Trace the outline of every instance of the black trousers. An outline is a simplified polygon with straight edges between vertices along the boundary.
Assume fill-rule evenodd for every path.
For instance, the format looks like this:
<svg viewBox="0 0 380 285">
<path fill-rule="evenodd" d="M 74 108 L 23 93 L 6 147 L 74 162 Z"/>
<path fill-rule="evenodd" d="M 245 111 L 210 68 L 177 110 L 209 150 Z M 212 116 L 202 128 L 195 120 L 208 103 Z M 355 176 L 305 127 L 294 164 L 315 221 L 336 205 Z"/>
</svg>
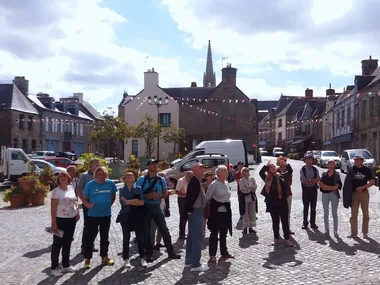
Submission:
<svg viewBox="0 0 380 285">
<path fill-rule="evenodd" d="M 228 228 L 226 222 L 226 227 L 215 227 L 217 228 L 211 230 L 209 241 L 209 255 L 211 256 L 215 256 L 217 252 L 218 240 L 218 235 L 219 237 L 219 241 L 220 251 L 221 255 L 225 255 L 228 254 L 228 250 L 226 241 L 227 239 Z M 215 215 L 217 215 L 217 219 L 221 221 L 226 221 L 228 218 L 228 214 L 225 212 L 219 212 Z"/>
<path fill-rule="evenodd" d="M 285 240 L 286 240 L 290 238 L 289 225 L 288 212 L 288 208 L 286 207 L 279 207 L 271 210 L 270 212 L 272 219 L 272 224 L 274 236 L 274 239 L 279 239 L 280 236 L 279 231 L 279 226 L 281 220 L 281 222 L 283 231 Z"/>
<path fill-rule="evenodd" d="M 240 216 L 243 217 L 245 212 L 245 195 L 243 193 L 242 194 L 238 188 L 238 196 L 239 212 Z"/>
<path fill-rule="evenodd" d="M 83 214 L 83 221 L 84 225 L 82 235 L 82 240 L 81 249 L 84 253 L 85 238 L 87 234 L 88 228 L 88 211 L 89 209 L 82 204 Z"/>
<path fill-rule="evenodd" d="M 123 259 L 125 260 L 129 258 L 130 242 L 131 231 L 130 230 L 128 226 L 128 222 L 127 221 L 121 223 L 123 238 Z M 140 258 L 144 258 L 145 254 L 144 241 L 144 230 L 142 227 L 142 230 L 136 231 L 135 231 L 138 249 L 139 255 Z"/>
<path fill-rule="evenodd" d="M 84 255 L 85 259 L 91 259 L 93 255 L 93 244 L 100 230 L 100 255 L 102 258 L 108 256 L 109 242 L 109 232 L 111 220 L 111 216 L 107 216 L 105 217 L 88 217 L 88 228 L 85 239 L 84 250 Z"/>
<path fill-rule="evenodd" d="M 51 254 L 51 269 L 53 270 L 58 268 L 59 264 L 59 255 L 62 248 L 62 265 L 65 269 L 70 266 L 70 251 L 74 233 L 76 225 L 76 217 L 72 218 L 58 218 L 57 216 L 56 221 L 58 229 L 63 231 L 64 233 L 62 238 L 53 235 L 53 242 Z"/>
<path fill-rule="evenodd" d="M 308 187 L 302 186 L 302 194 L 303 208 L 304 206 L 303 213 L 303 223 L 306 227 L 308 225 L 308 221 L 309 209 L 310 206 L 310 222 L 311 226 L 316 225 L 316 209 L 318 192 L 317 187 Z"/>
<path fill-rule="evenodd" d="M 178 197 L 179 216 L 179 236 L 181 237 L 185 236 L 187 220 L 187 215 L 185 206 L 186 200 L 186 198 L 184 197 Z"/>
</svg>

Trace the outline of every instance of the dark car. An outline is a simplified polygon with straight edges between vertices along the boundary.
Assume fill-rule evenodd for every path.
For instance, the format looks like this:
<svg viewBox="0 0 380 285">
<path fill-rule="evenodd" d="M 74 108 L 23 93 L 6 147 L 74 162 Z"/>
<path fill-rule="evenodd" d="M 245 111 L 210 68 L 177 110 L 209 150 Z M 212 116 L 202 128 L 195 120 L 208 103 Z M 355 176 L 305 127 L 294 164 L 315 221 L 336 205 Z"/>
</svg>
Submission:
<svg viewBox="0 0 380 285">
<path fill-rule="evenodd" d="M 56 155 L 56 157 L 63 157 L 68 158 L 73 161 L 76 161 L 78 158 L 74 153 L 70 152 L 58 152 Z"/>
</svg>

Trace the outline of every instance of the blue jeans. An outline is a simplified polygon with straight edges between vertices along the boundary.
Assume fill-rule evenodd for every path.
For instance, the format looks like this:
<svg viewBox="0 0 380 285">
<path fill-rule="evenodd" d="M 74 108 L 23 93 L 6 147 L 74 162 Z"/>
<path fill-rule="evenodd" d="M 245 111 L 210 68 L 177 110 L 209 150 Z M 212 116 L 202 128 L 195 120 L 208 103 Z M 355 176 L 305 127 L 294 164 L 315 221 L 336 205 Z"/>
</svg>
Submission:
<svg viewBox="0 0 380 285">
<path fill-rule="evenodd" d="M 185 264 L 190 265 L 194 268 L 201 266 L 200 260 L 201 258 L 201 252 L 203 237 L 204 210 L 204 208 L 200 208 L 198 209 L 194 209 L 192 214 L 188 218 L 188 235 L 186 245 L 186 253 Z"/>
<path fill-rule="evenodd" d="M 339 202 L 339 198 L 336 192 L 334 191 L 335 192 L 326 193 L 322 193 L 322 201 L 324 212 L 324 217 L 325 231 L 329 233 L 329 203 L 331 202 L 332 213 L 333 219 L 334 232 L 337 232 L 338 228 L 338 217 L 337 210 Z"/>
</svg>

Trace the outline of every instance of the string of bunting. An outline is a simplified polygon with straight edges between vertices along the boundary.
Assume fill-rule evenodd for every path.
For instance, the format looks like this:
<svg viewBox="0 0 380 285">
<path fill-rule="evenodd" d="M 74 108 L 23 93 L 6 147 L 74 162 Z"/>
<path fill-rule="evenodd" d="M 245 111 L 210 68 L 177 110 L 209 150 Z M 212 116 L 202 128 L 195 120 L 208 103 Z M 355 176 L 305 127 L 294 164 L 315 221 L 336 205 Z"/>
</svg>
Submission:
<svg viewBox="0 0 380 285">
<path fill-rule="evenodd" d="M 288 124 L 298 123 L 296 124 L 298 125 L 286 127 L 281 127 L 263 131 L 259 131 L 259 134 L 266 134 L 271 133 L 277 131 L 282 131 L 287 130 L 298 129 L 302 126 L 304 126 L 311 123 L 315 124 L 316 123 L 322 123 L 323 120 L 321 119 L 315 119 L 313 120 L 293 121 L 289 121 Z M 269 123 L 268 121 L 267 123 Z"/>
<path fill-rule="evenodd" d="M 53 119 L 48 119 L 49 122 L 54 123 L 54 122 L 58 124 L 65 124 L 70 125 L 68 124 L 76 123 L 88 127 L 86 126 L 91 126 L 94 124 L 92 123 L 80 123 L 80 121 L 73 120 Z M 38 123 L 42 122 L 46 122 L 48 120 L 44 119 L 20 119 L 22 120 L 16 119 L 16 123 L 23 122 L 29 122 L 27 123 L 33 122 Z"/>
</svg>

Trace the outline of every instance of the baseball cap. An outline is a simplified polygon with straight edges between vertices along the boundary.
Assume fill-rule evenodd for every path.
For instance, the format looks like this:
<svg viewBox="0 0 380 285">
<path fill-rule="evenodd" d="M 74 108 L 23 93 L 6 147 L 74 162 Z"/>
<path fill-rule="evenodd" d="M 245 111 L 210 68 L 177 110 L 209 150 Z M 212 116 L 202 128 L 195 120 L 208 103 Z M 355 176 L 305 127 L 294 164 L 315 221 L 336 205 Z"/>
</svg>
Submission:
<svg viewBox="0 0 380 285">
<path fill-rule="evenodd" d="M 328 163 L 332 162 L 336 164 L 335 160 L 331 159 L 329 159 L 327 163 Z"/>
<path fill-rule="evenodd" d="M 199 162 L 195 163 L 192 167 L 192 168 L 195 167 L 203 167 L 204 169 L 205 166 Z"/>
<path fill-rule="evenodd" d="M 313 154 L 309 153 L 308 153 L 305 155 L 305 159 L 313 158 Z"/>
<path fill-rule="evenodd" d="M 362 154 L 360 153 L 356 153 L 354 157 L 354 161 L 356 159 L 360 159 L 364 160 L 364 158 Z"/>
<path fill-rule="evenodd" d="M 151 165 L 152 164 L 157 164 L 158 162 L 158 160 L 153 159 L 149 159 L 147 162 L 147 166 Z"/>
<path fill-rule="evenodd" d="M 245 163 L 240 161 L 236 164 L 239 165 L 245 165 Z"/>
</svg>

